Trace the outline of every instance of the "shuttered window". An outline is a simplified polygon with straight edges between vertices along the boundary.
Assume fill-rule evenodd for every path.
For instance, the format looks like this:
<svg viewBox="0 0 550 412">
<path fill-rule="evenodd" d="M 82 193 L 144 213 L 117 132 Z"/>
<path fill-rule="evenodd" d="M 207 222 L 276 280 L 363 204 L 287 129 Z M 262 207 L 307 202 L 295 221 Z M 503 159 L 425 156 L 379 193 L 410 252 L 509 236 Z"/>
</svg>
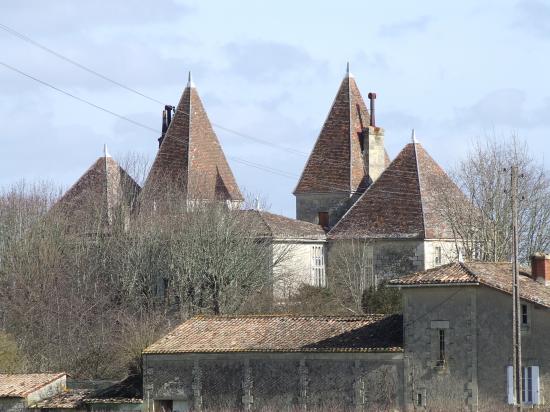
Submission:
<svg viewBox="0 0 550 412">
<path fill-rule="evenodd" d="M 527 366 L 522 368 L 522 404 L 531 404 L 536 405 L 540 403 L 539 366 Z M 513 371 L 512 366 L 507 366 L 507 394 L 508 404 L 514 404 L 515 402 L 514 392 Z"/>
</svg>

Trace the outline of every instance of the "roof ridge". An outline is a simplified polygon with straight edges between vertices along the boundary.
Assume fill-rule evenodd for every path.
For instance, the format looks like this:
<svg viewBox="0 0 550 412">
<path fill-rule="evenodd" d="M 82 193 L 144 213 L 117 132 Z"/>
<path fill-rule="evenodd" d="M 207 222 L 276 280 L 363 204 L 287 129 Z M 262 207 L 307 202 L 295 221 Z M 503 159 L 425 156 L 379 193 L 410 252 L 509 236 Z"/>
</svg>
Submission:
<svg viewBox="0 0 550 412">
<path fill-rule="evenodd" d="M 358 204 L 361 199 L 373 188 L 380 179 L 378 177 L 378 179 L 368 186 L 365 190 L 353 204 L 351 207 L 346 210 L 346 211 L 338 221 L 329 231 L 326 236 L 330 236 L 330 235 L 333 231 L 344 219 Z M 385 167 L 384 171 L 382 172 L 380 176 L 387 170 L 389 169 L 391 165 L 395 162 L 398 157 L 397 155 L 393 160 L 391 160 L 389 164 Z"/>
<path fill-rule="evenodd" d="M 420 207 L 422 216 L 423 238 L 426 238 L 426 219 L 423 202 L 423 195 L 422 184 L 421 173 L 418 160 L 417 145 L 419 145 L 415 138 L 414 129 L 413 130 L 413 143 L 411 143 L 413 146 L 413 151 L 414 153 L 417 172 L 416 175 L 418 182 L 420 201 Z"/>
<path fill-rule="evenodd" d="M 389 317 L 397 314 L 391 314 L 373 313 L 358 315 L 308 315 L 285 313 L 281 313 L 279 314 L 253 314 L 233 315 L 227 314 L 213 315 L 203 314 L 195 315 L 187 320 L 213 320 L 236 319 L 249 319 L 276 318 L 299 319 L 317 319 L 321 320 L 326 319 L 366 319 L 374 317 Z"/>
</svg>

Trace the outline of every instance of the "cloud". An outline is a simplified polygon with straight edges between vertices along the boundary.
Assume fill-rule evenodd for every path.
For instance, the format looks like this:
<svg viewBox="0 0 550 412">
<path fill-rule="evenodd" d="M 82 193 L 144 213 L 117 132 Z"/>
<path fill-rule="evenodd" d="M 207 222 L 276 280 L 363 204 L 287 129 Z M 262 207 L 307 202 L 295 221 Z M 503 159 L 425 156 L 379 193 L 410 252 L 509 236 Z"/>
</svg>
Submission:
<svg viewBox="0 0 550 412">
<path fill-rule="evenodd" d="M 537 35 L 544 37 L 550 36 L 550 5 L 548 2 L 544 2 L 540 0 L 522 0 L 517 3 L 515 7 L 516 11 L 516 25 L 527 31 L 532 32 Z"/>
<path fill-rule="evenodd" d="M 173 0 L 166 0 L 161 3 L 149 1 L 114 1 L 92 0 L 83 1 L 63 0 L 57 0 L 53 2 L 47 2 L 39 0 L 8 2 L 2 5 L 2 21 L 5 25 L 9 22 L 25 22 L 25 27 L 12 27 L 17 30 L 26 31 L 30 30 L 43 33 L 63 34 L 69 31 L 85 31 L 92 27 L 96 28 L 102 26 L 106 27 L 116 24 L 136 25 L 144 23 L 167 22 L 176 20 L 193 12 L 193 8 L 179 3 Z"/>
<path fill-rule="evenodd" d="M 315 59 L 302 49 L 288 44 L 269 42 L 253 41 L 255 42 L 239 43 L 232 42 L 226 45 L 222 49 L 226 56 L 230 65 L 229 70 L 236 75 L 250 79 L 264 81 L 269 80 L 280 79 L 283 75 L 300 70 L 309 73 L 313 70 L 321 71 L 326 68 L 326 62 Z"/>
<path fill-rule="evenodd" d="M 550 125 L 550 118 L 547 116 L 550 111 L 550 97 L 544 98 L 541 104 L 535 105 L 528 105 L 528 101 L 525 92 L 515 89 L 501 89 L 490 93 L 481 98 L 478 102 L 469 107 L 459 108 L 455 110 L 456 116 L 455 123 L 464 126 L 476 126 L 484 128 L 489 128 L 502 126 L 512 128 L 532 128 Z"/>
<path fill-rule="evenodd" d="M 394 23 L 381 26 L 379 30 L 379 35 L 386 37 L 398 37 L 414 33 L 421 32 L 425 31 L 431 22 L 431 17 L 424 15 L 417 18 Z"/>
<path fill-rule="evenodd" d="M 484 96 L 477 102 L 471 106 L 455 109 L 456 117 L 456 123 L 462 126 L 472 126 L 491 127 L 496 126 L 523 127 L 528 124 L 527 115 L 525 109 L 526 96 L 524 92 L 516 89 L 500 89 L 492 92 Z"/>
</svg>

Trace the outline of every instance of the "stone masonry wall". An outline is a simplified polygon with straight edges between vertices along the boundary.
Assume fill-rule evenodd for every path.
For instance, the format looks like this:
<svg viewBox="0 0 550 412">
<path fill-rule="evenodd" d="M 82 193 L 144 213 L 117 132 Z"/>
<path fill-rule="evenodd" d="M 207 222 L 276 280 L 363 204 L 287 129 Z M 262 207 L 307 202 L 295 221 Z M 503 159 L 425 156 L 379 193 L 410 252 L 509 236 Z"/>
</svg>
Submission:
<svg viewBox="0 0 550 412">
<path fill-rule="evenodd" d="M 476 310 L 475 287 L 433 287 L 429 288 L 403 288 L 404 305 L 405 379 L 405 401 L 407 410 L 455 411 L 473 409 L 477 398 L 476 375 L 476 335 L 475 330 Z M 443 364 L 438 363 L 439 351 L 440 330 L 444 330 L 445 354 Z"/>
<path fill-rule="evenodd" d="M 191 411 L 238 410 L 291 411 L 298 407 L 304 410 L 341 411 L 348 410 L 365 411 L 380 408 L 386 410 L 399 409 L 403 403 L 402 392 L 403 372 L 402 353 L 235 353 L 223 354 L 146 355 L 144 362 L 144 411 L 152 410 L 153 401 L 172 400 L 182 409 L 177 412 Z"/>
<path fill-rule="evenodd" d="M 329 227 L 334 226 L 338 221 L 353 204 L 359 196 L 350 196 L 350 192 L 339 192 L 337 193 L 300 194 L 296 194 L 296 219 L 316 224 L 319 224 L 318 217 L 318 212 L 329 212 Z"/>
</svg>

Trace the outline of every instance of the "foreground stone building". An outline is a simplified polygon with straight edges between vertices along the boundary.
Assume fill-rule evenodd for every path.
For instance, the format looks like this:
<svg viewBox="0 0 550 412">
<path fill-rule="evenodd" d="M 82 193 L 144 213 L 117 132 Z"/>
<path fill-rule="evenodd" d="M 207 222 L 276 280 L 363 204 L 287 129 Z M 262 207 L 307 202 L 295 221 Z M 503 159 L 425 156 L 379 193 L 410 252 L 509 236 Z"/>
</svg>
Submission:
<svg viewBox="0 0 550 412">
<path fill-rule="evenodd" d="M 402 388 L 402 324 L 400 315 L 376 315 L 353 317 L 260 316 L 197 317 L 185 322 L 169 334 L 146 349 L 143 356 L 145 400 L 143 409 L 147 411 L 186 411 L 255 410 L 284 411 L 294 407 L 304 409 L 340 410 L 353 406 L 360 410 L 371 410 L 377 408 L 399 408 L 403 405 Z"/>
<path fill-rule="evenodd" d="M 267 316 L 199 317 L 188 320 L 144 351 L 144 409 L 161 411 L 218 410 L 223 407 L 245 410 L 266 410 L 289 411 L 298 407 L 304 410 L 342 411 L 349 410 L 487 411 L 508 410 L 514 399 L 511 382 L 512 332 L 511 263 L 457 262 L 394 279 L 390 284 L 403 290 L 403 315 L 369 315 L 345 318 L 338 317 Z M 529 407 L 548 407 L 550 400 L 550 350 L 547 344 L 550 335 L 550 255 L 535 256 L 534 271 L 521 270 L 520 277 L 523 365 L 523 403 Z"/>
</svg>

